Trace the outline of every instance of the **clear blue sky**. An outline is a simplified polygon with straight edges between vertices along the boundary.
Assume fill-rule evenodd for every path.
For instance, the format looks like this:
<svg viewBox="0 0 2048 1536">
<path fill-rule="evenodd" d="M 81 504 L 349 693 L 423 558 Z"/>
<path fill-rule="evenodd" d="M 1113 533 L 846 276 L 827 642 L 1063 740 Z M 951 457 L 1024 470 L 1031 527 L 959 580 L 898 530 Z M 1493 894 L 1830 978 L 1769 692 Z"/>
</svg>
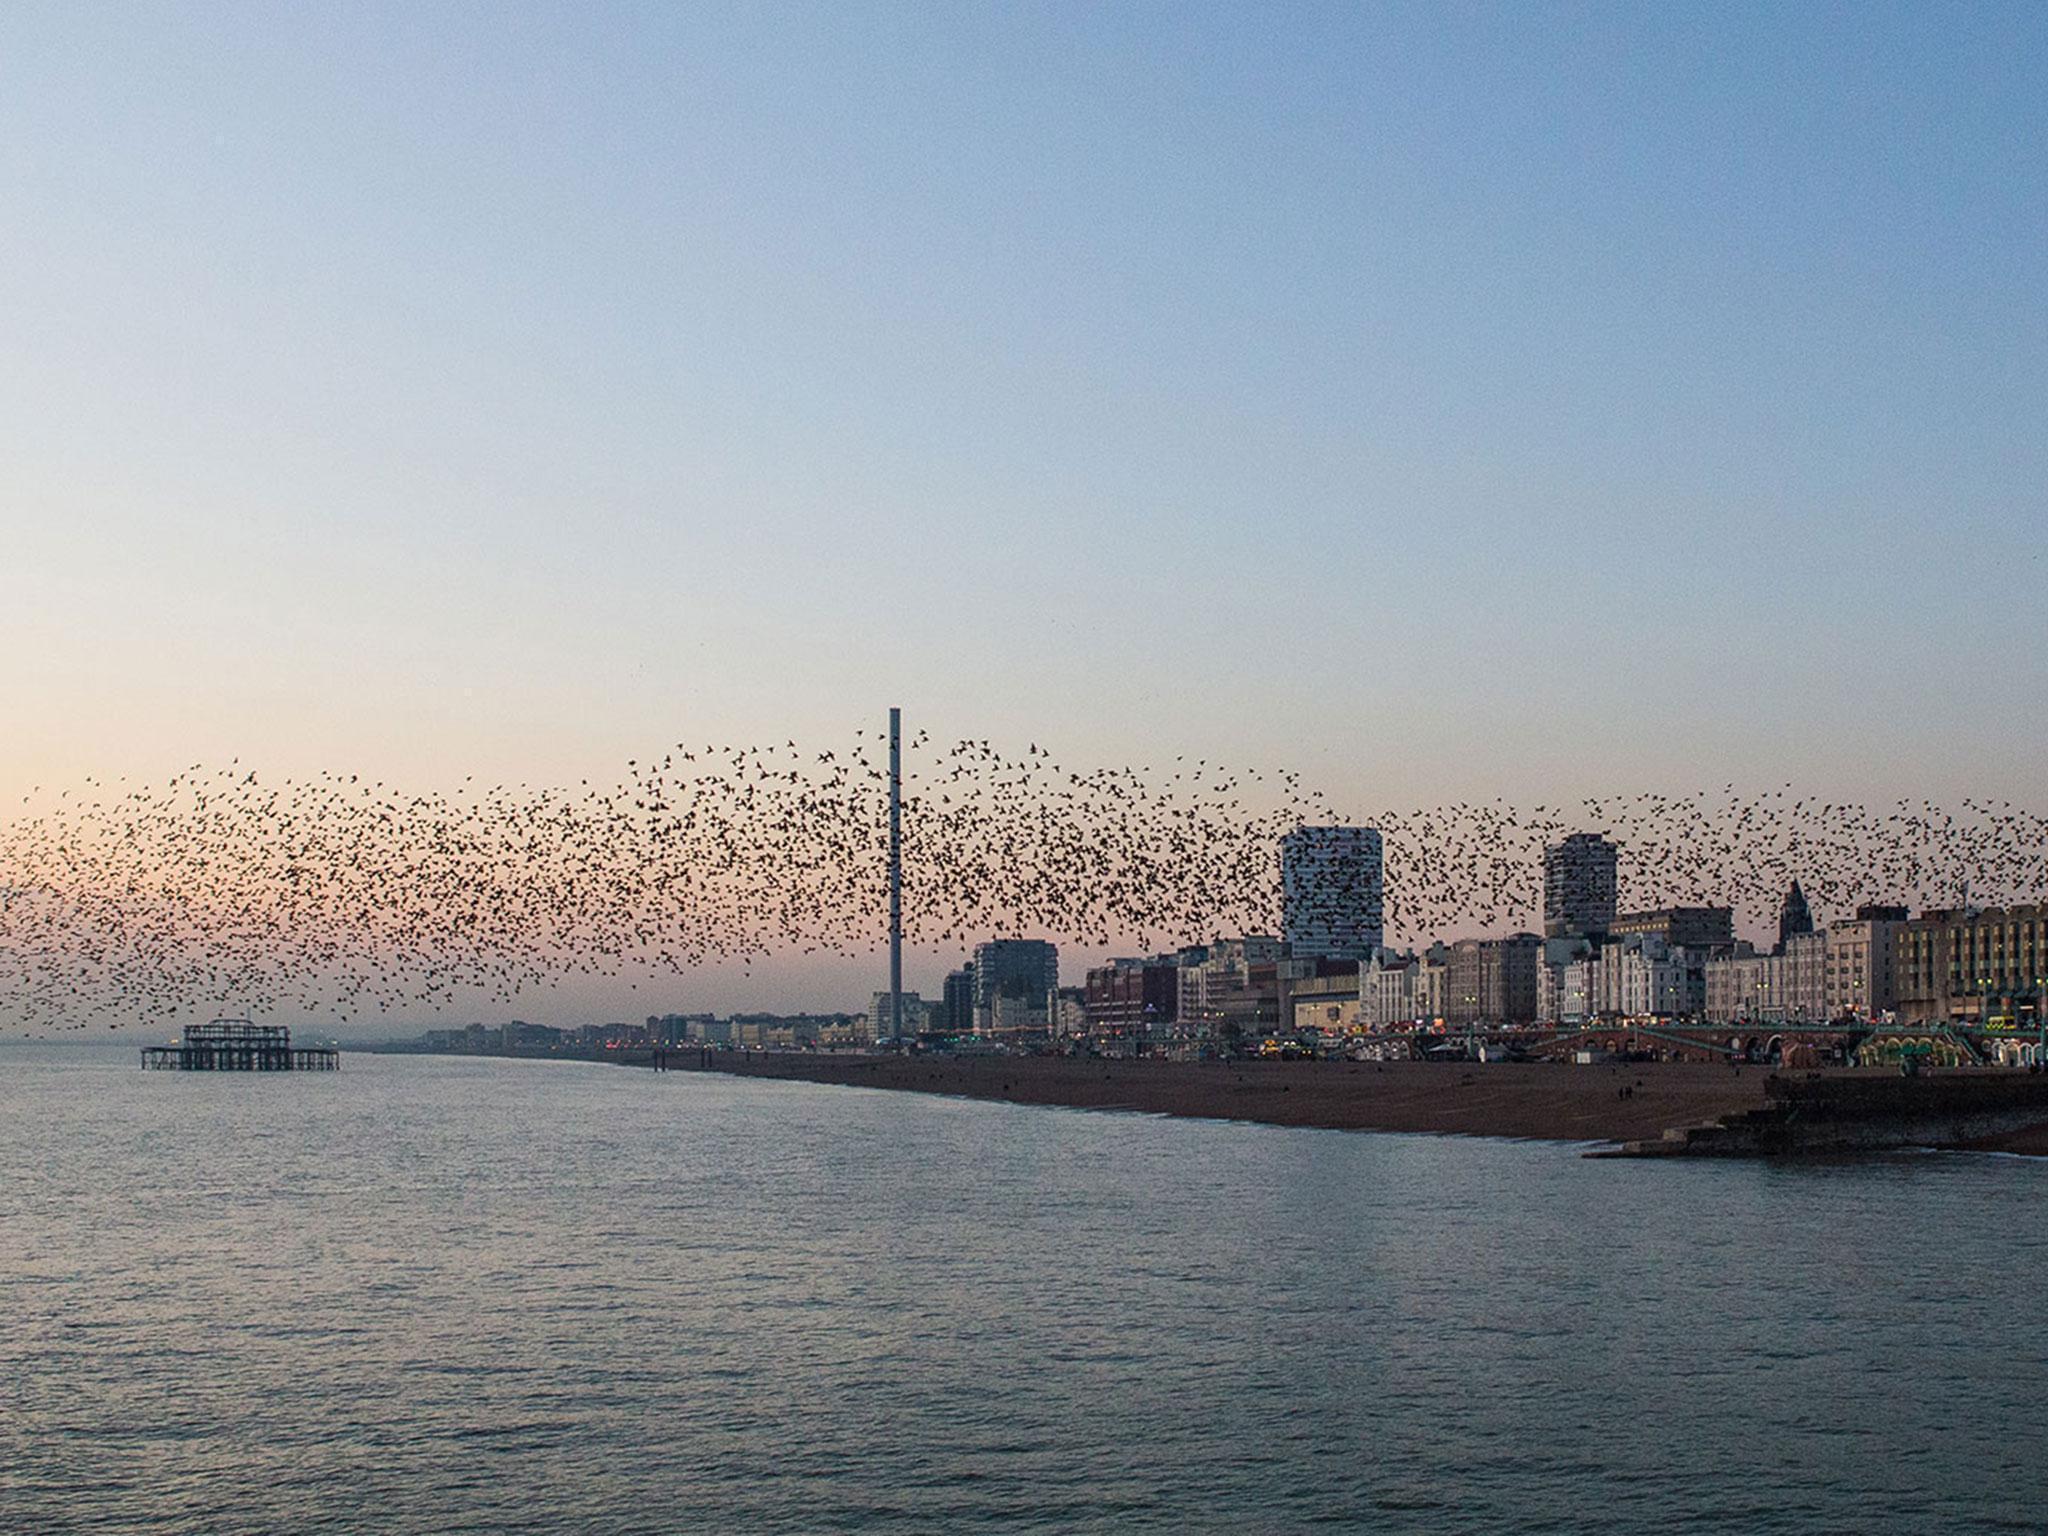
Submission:
<svg viewBox="0 0 2048 1536">
<path fill-rule="evenodd" d="M 1043 741 L 1076 763 L 1179 752 L 1295 767 L 1355 805 L 1796 779 L 1837 796 L 2048 794 L 2040 703 L 2048 694 L 2048 6 L 1676 6 L 5 6 L 0 25 L 0 419 L 4 426 L 0 794 L 88 773 L 157 775 L 198 759 L 354 769 L 421 781 L 592 776 L 670 740 L 846 736 L 896 701 L 933 733 Z"/>
</svg>

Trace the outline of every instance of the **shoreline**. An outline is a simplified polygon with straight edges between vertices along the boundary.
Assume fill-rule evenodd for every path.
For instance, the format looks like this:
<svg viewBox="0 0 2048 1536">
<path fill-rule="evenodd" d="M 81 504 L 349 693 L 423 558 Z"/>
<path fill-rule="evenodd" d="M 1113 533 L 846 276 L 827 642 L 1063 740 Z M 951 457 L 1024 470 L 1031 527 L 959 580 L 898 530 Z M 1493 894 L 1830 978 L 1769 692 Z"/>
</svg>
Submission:
<svg viewBox="0 0 2048 1536">
<path fill-rule="evenodd" d="M 1765 1110 L 1772 1068 L 1671 1063 L 1615 1063 L 1590 1066 L 1556 1063 L 1163 1062 L 1049 1057 L 814 1056 L 784 1053 L 737 1054 L 688 1050 L 659 1052 L 661 1068 L 1077 1109 L 1128 1111 L 1309 1129 L 1474 1136 L 1609 1145 L 1656 1143 L 1665 1133 Z M 2040 1123 L 1947 1145 L 1956 1149 L 2048 1156 L 2048 1111 Z M 1839 1069 L 1819 1076 L 1882 1085 L 1899 1081 L 1881 1069 Z M 642 1050 L 620 1064 L 654 1068 L 656 1053 Z M 2009 1073 L 1965 1074 L 2002 1082 Z M 1958 1074 L 1944 1074 L 1930 1083 L 1953 1081 Z"/>
<path fill-rule="evenodd" d="M 1669 1126 L 1698 1123 L 1764 1106 L 1767 1071 L 1648 1063 L 1583 1066 L 1547 1063 L 1164 1062 L 1051 1057 L 821 1056 L 663 1051 L 662 1069 L 913 1092 L 1038 1106 L 1127 1111 L 1311 1129 L 1485 1136 L 1584 1144 L 1654 1138 Z M 614 1053 L 620 1064 L 654 1068 L 654 1052 Z"/>
<path fill-rule="evenodd" d="M 1229 1061 L 1189 1062 L 1071 1057 L 973 1057 L 731 1051 L 686 1046 L 605 1051 L 495 1051 L 480 1053 L 513 1059 L 571 1061 L 883 1090 L 1086 1110 L 1114 1110 L 1305 1129 L 1492 1137 L 1657 1151 L 1666 1134 L 1768 1110 L 1767 1083 L 1785 1074 L 1768 1066 L 1688 1063 L 1430 1062 Z M 1947 1136 L 1938 1144 L 1953 1149 L 2048 1157 L 2048 1106 L 2039 1122 L 1961 1141 Z M 1800 1081 L 1835 1080 L 1878 1088 L 1900 1080 L 1891 1070 L 1841 1068 L 1799 1075 Z M 1930 1085 L 1967 1079 L 2010 1083 L 2006 1070 L 1933 1074 Z"/>
</svg>

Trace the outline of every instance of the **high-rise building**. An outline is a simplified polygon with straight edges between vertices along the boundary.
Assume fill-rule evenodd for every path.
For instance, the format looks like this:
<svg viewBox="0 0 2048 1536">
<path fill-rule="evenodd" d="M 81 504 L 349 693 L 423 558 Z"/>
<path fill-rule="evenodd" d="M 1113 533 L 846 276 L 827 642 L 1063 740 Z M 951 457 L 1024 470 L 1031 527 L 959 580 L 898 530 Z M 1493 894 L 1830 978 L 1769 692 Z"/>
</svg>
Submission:
<svg viewBox="0 0 2048 1536">
<path fill-rule="evenodd" d="M 1281 838 L 1283 937 L 1295 958 L 1340 958 L 1363 962 L 1381 945 L 1383 937 L 1383 850 L 1381 833 L 1374 828 L 1346 826 L 1302 826 Z"/>
<path fill-rule="evenodd" d="M 1548 937 L 1605 935 L 1615 920 L 1618 897 L 1618 849 L 1603 835 L 1573 832 L 1561 842 L 1546 846 L 1543 857 L 1544 931 Z"/>
<path fill-rule="evenodd" d="M 975 1029 L 985 1032 L 995 1028 L 998 998 L 1009 1000 L 1003 1011 L 1006 1020 L 1023 1020 L 1032 1008 L 1043 1018 L 1049 1014 L 1051 996 L 1058 988 L 1058 954 L 1056 946 L 1043 940 L 1007 939 L 986 942 L 977 946 L 973 960 Z M 1017 1022 L 1008 1027 L 1019 1029 L 1029 1027 Z"/>
</svg>

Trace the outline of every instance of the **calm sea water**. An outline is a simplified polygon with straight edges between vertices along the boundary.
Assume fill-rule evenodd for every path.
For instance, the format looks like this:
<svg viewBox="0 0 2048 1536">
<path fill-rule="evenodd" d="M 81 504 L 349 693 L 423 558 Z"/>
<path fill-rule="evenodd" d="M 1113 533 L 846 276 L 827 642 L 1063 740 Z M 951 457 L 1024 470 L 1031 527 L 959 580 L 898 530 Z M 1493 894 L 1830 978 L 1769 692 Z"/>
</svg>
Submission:
<svg viewBox="0 0 2048 1536">
<path fill-rule="evenodd" d="M 2048 1522 L 2042 1298 L 2048 1291 L 2048 1162 L 1933 1155 L 1818 1166 L 1589 1164 L 1567 1147 L 1168 1121 L 568 1064 L 348 1056 L 343 1073 L 267 1078 L 139 1073 L 132 1053 L 10 1044 L 0 1054 L 0 1530 L 187 1532 L 1279 1531 L 1323 1527 L 1392 1532 L 2040 1532 Z"/>
</svg>

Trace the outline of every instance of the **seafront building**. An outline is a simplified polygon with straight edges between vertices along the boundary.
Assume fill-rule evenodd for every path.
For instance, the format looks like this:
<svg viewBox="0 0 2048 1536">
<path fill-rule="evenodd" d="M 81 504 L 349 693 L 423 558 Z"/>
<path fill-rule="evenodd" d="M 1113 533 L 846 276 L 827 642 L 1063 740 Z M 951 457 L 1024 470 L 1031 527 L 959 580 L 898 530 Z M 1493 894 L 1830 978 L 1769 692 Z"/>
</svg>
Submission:
<svg viewBox="0 0 2048 1536">
<path fill-rule="evenodd" d="M 1349 972 L 1305 978 L 1296 982 L 1291 990 L 1292 1028 L 1296 1036 L 1316 1031 L 1326 1035 L 1352 1034 L 1364 1029 L 1359 969 L 1353 968 Z"/>
<path fill-rule="evenodd" d="M 1281 838 L 1283 938 L 1293 959 L 1339 958 L 1362 962 L 1381 945 L 1383 937 L 1383 851 L 1381 834 L 1377 829 L 1351 826 L 1303 826 Z"/>
<path fill-rule="evenodd" d="M 1443 1025 L 1446 1004 L 1448 965 L 1448 946 L 1439 942 L 1430 945 L 1420 955 L 1412 984 L 1412 1004 L 1416 1021 L 1420 1025 L 1434 1027 Z"/>
<path fill-rule="evenodd" d="M 1780 908 L 1782 941 L 1767 953 L 1730 939 L 1727 907 L 1674 908 L 1618 915 L 1604 936 L 1518 934 L 1434 944 L 1420 954 L 1375 946 L 1361 964 L 1333 956 L 1295 956 L 1285 939 L 1247 935 L 1091 967 L 1083 987 L 1058 988 L 1056 948 L 1040 940 L 1003 940 L 978 947 L 974 963 L 949 974 L 943 1001 L 904 994 L 904 1035 L 960 1034 L 950 1023 L 964 1013 L 979 1034 L 1123 1054 L 1183 1054 L 1305 1048 L 1380 1060 L 1389 1035 L 1542 1026 L 1565 1029 L 1618 1020 L 1690 1020 L 1733 1031 L 1751 1026 L 1960 1025 L 2023 1037 L 2039 1027 L 2048 1001 L 2048 905 L 1926 911 L 1913 919 L 1899 906 L 1863 905 L 1853 919 L 1822 928 L 1795 889 Z M 419 1041 L 426 1049 L 469 1052 L 632 1049 L 692 1044 L 737 1049 L 825 1049 L 872 1044 L 885 1034 L 890 994 L 877 991 L 864 1015 L 663 1014 L 566 1030 L 523 1022 L 429 1031 Z"/>
<path fill-rule="evenodd" d="M 1387 1036 L 1543 1025 L 1565 1030 L 1606 1020 L 1696 1020 L 1711 1026 L 1956 1023 L 2015 1032 L 2037 1028 L 2048 1006 L 2048 905 L 1926 911 L 1913 919 L 1903 906 L 1863 905 L 1852 919 L 1821 927 L 1796 880 L 1786 890 L 1769 953 L 1736 939 L 1729 906 L 1678 906 L 1618 912 L 1615 846 L 1594 834 L 1576 834 L 1544 850 L 1545 931 L 1434 943 L 1420 953 L 1391 951 L 1378 942 L 1382 871 L 1379 835 L 1371 828 L 1303 827 L 1282 842 L 1283 883 L 1290 938 L 1254 933 L 1090 967 L 1081 987 L 1059 988 L 1057 947 L 1043 939 L 1001 939 L 978 945 L 970 962 L 946 975 L 941 999 L 903 994 L 904 1036 L 988 1034 L 1019 1043 L 1088 1041 L 1086 1049 L 1152 1054 L 1332 1046 L 1366 1057 L 1387 1056 Z M 691 1042 L 735 1048 L 826 1048 L 885 1040 L 890 994 L 876 991 L 865 1015 L 668 1014 L 565 1031 L 521 1023 L 429 1032 L 422 1043 L 439 1050 L 603 1049 Z"/>
<path fill-rule="evenodd" d="M 1619 939 L 1641 936 L 1658 938 L 1667 944 L 1693 950 L 1731 949 L 1735 943 L 1732 908 L 1724 906 L 1674 907 L 1618 915 L 1608 929 L 1608 936 Z"/>
<path fill-rule="evenodd" d="M 1089 1033 L 1146 1040 L 1171 1038 L 1179 1018 L 1180 968 L 1174 955 L 1161 955 L 1146 959 L 1117 959 L 1087 971 L 1082 999 Z"/>
<path fill-rule="evenodd" d="M 1770 954 L 1744 953 L 1712 960 L 1705 965 L 1705 1014 L 1710 1023 L 1734 1022 L 1820 1024 L 1830 1021 L 1827 933 L 1810 931 L 1789 934 L 1783 948 Z"/>
<path fill-rule="evenodd" d="M 1061 987 L 1053 995 L 1048 1026 L 1049 1035 L 1056 1040 L 1066 1039 L 1089 1033 L 1089 1029 L 1084 988 Z"/>
<path fill-rule="evenodd" d="M 2048 1004 L 2048 903 L 1979 910 L 1959 909 L 1932 910 L 1893 927 L 1895 1009 L 1902 1018 L 1935 1022 L 1963 1022 L 1999 1028 L 2037 1027 Z"/>
<path fill-rule="evenodd" d="M 1445 1021 L 1447 1025 L 1475 1025 L 1482 1019 L 1483 965 L 1480 939 L 1466 938 L 1450 944 L 1447 961 Z"/>
<path fill-rule="evenodd" d="M 1692 952 L 1647 933 L 1607 943 L 1599 952 L 1597 970 L 1597 1014 L 1620 1018 L 1679 1017 L 1699 1015 L 1705 1004 L 1704 966 Z"/>
<path fill-rule="evenodd" d="M 763 1049 L 802 1049 L 826 1045 L 843 1046 L 859 1044 L 866 1029 L 866 1021 L 856 1014 L 815 1014 L 735 1013 L 723 1021 L 730 1045 L 740 1048 Z"/>
<path fill-rule="evenodd" d="M 560 1044 L 563 1032 L 559 1028 L 520 1021 L 512 1021 L 502 1027 L 502 1047 L 508 1049 L 552 1049 Z"/>
<path fill-rule="evenodd" d="M 1905 908 L 1860 908 L 1856 919 L 1831 926 L 1825 933 L 1826 958 L 1825 999 L 1828 1020 L 1874 1022 L 1893 1016 L 1897 1005 L 1896 977 L 1897 936 L 1905 920 Z"/>
<path fill-rule="evenodd" d="M 1616 916 L 1618 897 L 1618 848 L 1605 837 L 1590 833 L 1573 833 L 1558 843 L 1546 846 L 1543 856 L 1543 912 L 1545 936 L 1600 936 L 1608 932 Z"/>
<path fill-rule="evenodd" d="M 1051 942 L 1031 939 L 1007 939 L 984 942 L 976 947 L 973 959 L 975 1031 L 1013 1033 L 1043 1031 L 1048 1027 L 1054 994 L 1058 987 L 1058 950 Z M 998 1001 L 1006 1001 L 998 1021 Z"/>
<path fill-rule="evenodd" d="M 1412 987 L 1409 977 L 1415 962 L 1413 952 L 1403 955 L 1382 948 L 1361 965 L 1359 973 L 1360 1012 L 1362 1026 L 1370 1030 L 1384 1030 L 1395 1022 L 1408 1022 L 1407 1003 Z"/>
<path fill-rule="evenodd" d="M 1580 935 L 1563 935 L 1545 938 L 1539 958 L 1537 1022 L 1545 1024 L 1581 1024 L 1597 1016 L 1599 1009 L 1599 950 L 1593 940 Z"/>
<path fill-rule="evenodd" d="M 1218 1040 L 1231 1042 L 1276 1036 L 1292 1029 L 1296 991 L 1308 987 L 1322 997 L 1359 988 L 1360 968 L 1354 960 L 1333 956 L 1295 956 L 1287 942 L 1261 934 L 1214 941 L 1182 951 L 1177 958 L 1174 1039 L 1184 1042 Z M 1338 982 L 1334 989 L 1319 983 Z"/>
<path fill-rule="evenodd" d="M 1185 952 L 1178 970 L 1177 1021 L 1183 1030 L 1198 1037 L 1212 1037 L 1233 1022 L 1240 1032 L 1248 1026 L 1276 1027 L 1279 1017 L 1278 962 L 1289 953 L 1283 941 L 1263 934 L 1231 939 L 1221 939 Z"/>
<path fill-rule="evenodd" d="M 948 1035 L 965 1035 L 973 1032 L 975 1024 L 975 976 L 972 962 L 948 974 L 943 983 L 941 1004 L 933 1026 Z"/>
<path fill-rule="evenodd" d="M 1597 953 L 1589 950 L 1554 961 L 1545 959 L 1539 977 L 1539 1022 L 1563 1025 L 1581 1025 L 1598 1017 L 1601 971 Z"/>
<path fill-rule="evenodd" d="M 985 1021 L 978 1033 L 1015 1038 L 1028 1036 L 1049 1035 L 1052 1031 L 1055 1003 L 1055 993 L 1035 995 L 1018 992 L 997 992 L 992 999 Z"/>
<path fill-rule="evenodd" d="M 1445 982 L 1448 965 L 1448 946 L 1439 942 L 1420 954 L 1379 950 L 1360 969 L 1360 1010 L 1363 1027 L 1375 1031 L 1441 1025 L 1444 1014 Z"/>
<path fill-rule="evenodd" d="M 1378 940 L 1384 870 L 1379 835 L 1368 827 L 1302 827 L 1281 842 L 1286 937 L 1246 935 L 1095 967 L 1064 1008 L 1056 989 L 1056 951 L 1039 941 L 1011 940 L 978 948 L 975 964 L 949 976 L 942 1025 L 970 994 L 978 1030 L 1116 1039 L 1135 1049 L 1239 1048 L 1246 1040 L 1299 1030 L 1375 1034 L 1482 1027 L 1575 1026 L 1609 1018 L 1697 1019 L 1713 1024 L 1866 1022 L 2033 1021 L 2048 996 L 2048 907 L 1924 913 L 1911 921 L 1902 906 L 1862 906 L 1853 920 L 1821 928 L 1797 880 L 1789 885 L 1778 915 L 1777 942 L 1767 955 L 1736 939 L 1731 907 L 1701 904 L 1619 912 L 1617 848 L 1598 833 L 1574 833 L 1543 851 L 1544 937 L 1525 933 L 1434 944 L 1422 954 L 1389 951 Z"/>
<path fill-rule="evenodd" d="M 1538 1021 L 1563 1026 L 1581 1025 L 1604 1018 L 1683 1018 L 1700 1016 L 1706 1004 L 1705 966 L 1710 950 L 1672 944 L 1653 929 L 1622 936 L 1610 935 L 1603 944 L 1572 936 L 1545 940 L 1540 962 Z"/>
<path fill-rule="evenodd" d="M 1526 1024 L 1536 1022 L 1543 939 L 1532 933 L 1521 933 L 1503 938 L 1463 939 L 1449 946 L 1446 970 L 1446 993 L 1443 1019 L 1450 1026 Z"/>
<path fill-rule="evenodd" d="M 891 1019 L 891 992 L 879 991 L 872 994 L 869 1010 L 864 1021 L 866 1038 L 878 1042 L 896 1038 Z M 926 1003 L 917 991 L 901 993 L 902 1038 L 913 1039 L 929 1028 L 929 1012 L 931 1005 Z"/>
<path fill-rule="evenodd" d="M 1377 1032 L 1414 1024 L 1421 1017 L 1414 997 L 1419 961 L 1415 953 L 1400 954 L 1381 949 L 1361 965 L 1359 981 L 1362 1024 L 1369 1030 Z"/>
<path fill-rule="evenodd" d="M 704 1039 L 706 1030 L 716 1016 L 707 1013 L 687 1014 L 671 1013 L 647 1018 L 646 1027 L 649 1038 L 656 1044 L 675 1045 Z M 507 1045 L 515 1043 L 508 1036 Z"/>
</svg>

